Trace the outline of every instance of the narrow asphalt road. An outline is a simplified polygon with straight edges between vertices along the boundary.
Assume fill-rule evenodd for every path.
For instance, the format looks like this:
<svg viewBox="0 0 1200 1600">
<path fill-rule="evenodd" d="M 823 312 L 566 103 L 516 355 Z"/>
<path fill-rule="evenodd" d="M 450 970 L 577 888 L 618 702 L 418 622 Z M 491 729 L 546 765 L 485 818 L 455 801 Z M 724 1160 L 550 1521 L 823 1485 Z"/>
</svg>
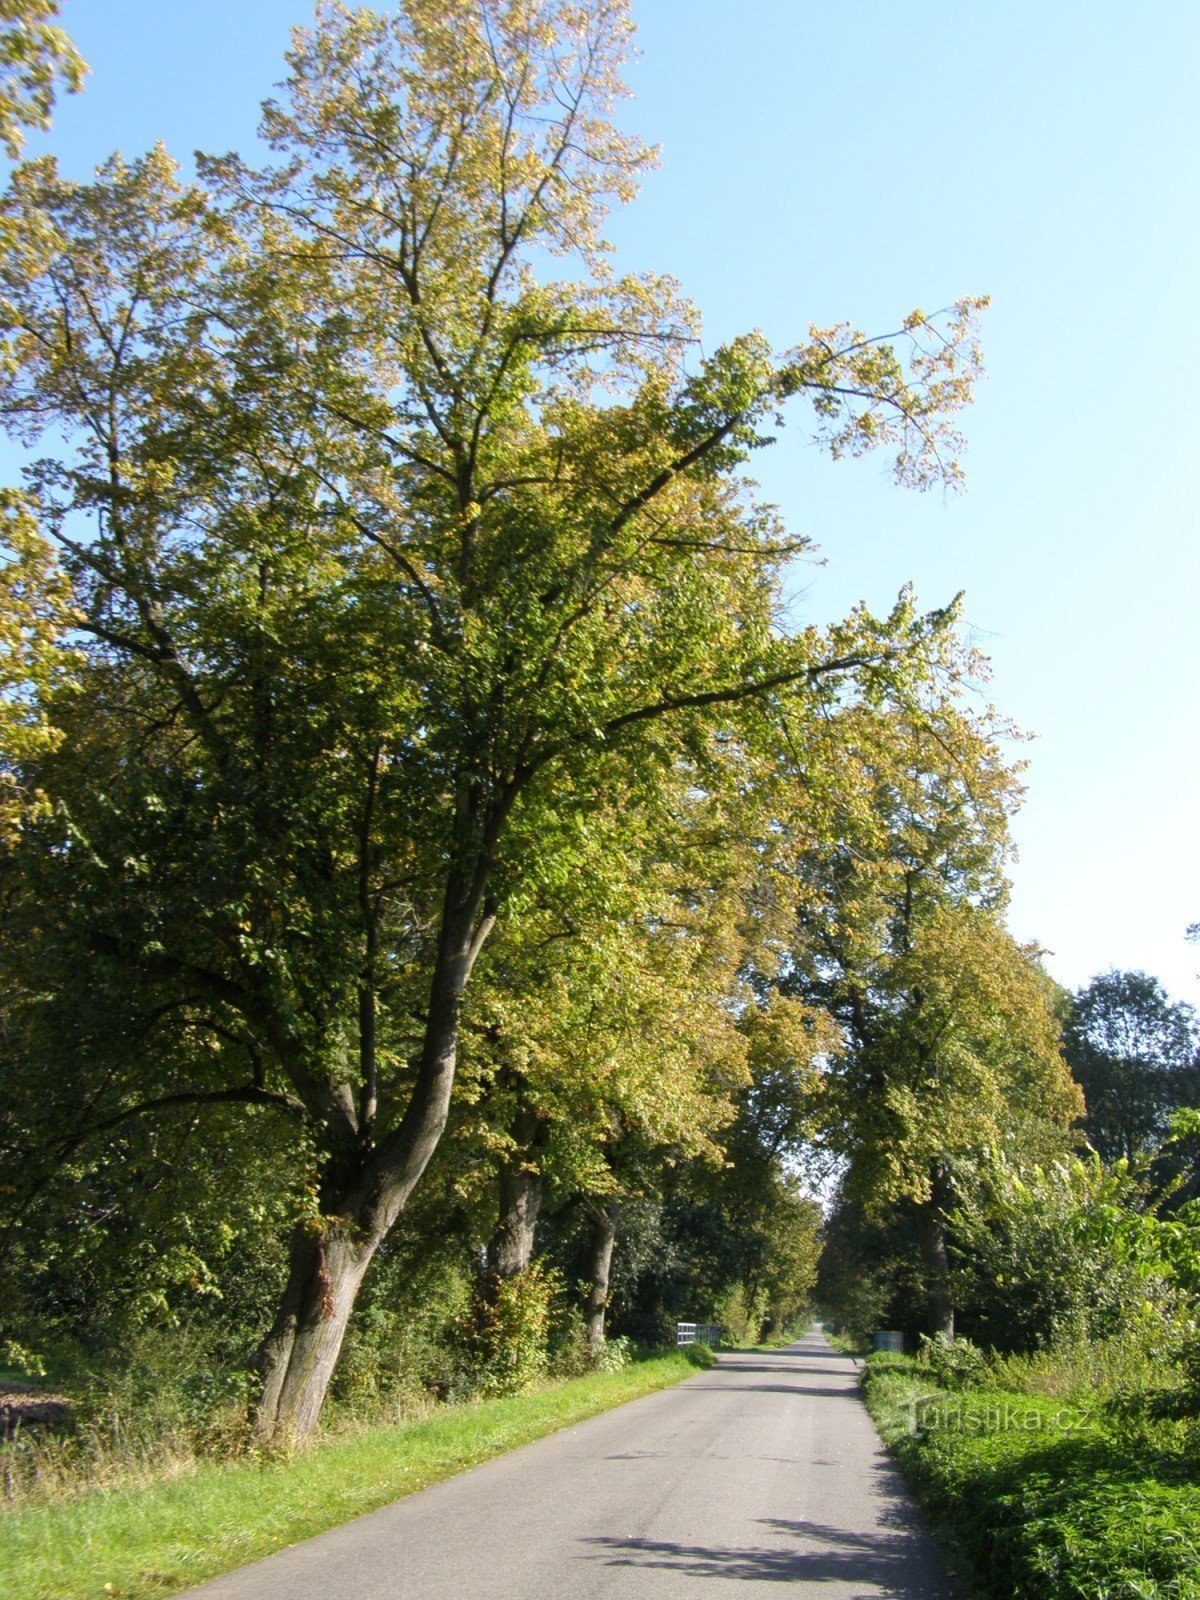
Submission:
<svg viewBox="0 0 1200 1600">
<path fill-rule="evenodd" d="M 782 1582 L 795 1594 L 831 1600 L 952 1600 L 946 1573 L 857 1396 L 855 1367 L 816 1332 L 776 1353 L 723 1355 L 715 1368 L 518 1450 L 193 1591 L 196 1600 L 564 1600 L 698 1600 L 734 1583 L 738 1597 L 777 1596 Z"/>
</svg>

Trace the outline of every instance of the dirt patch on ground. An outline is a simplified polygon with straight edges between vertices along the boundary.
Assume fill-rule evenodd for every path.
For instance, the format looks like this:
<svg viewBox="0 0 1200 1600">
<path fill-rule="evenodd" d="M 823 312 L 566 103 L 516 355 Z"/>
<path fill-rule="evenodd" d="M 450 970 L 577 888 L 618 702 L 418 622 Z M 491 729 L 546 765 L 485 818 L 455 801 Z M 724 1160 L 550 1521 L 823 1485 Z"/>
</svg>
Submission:
<svg viewBox="0 0 1200 1600">
<path fill-rule="evenodd" d="M 71 1415 L 71 1406 L 65 1396 L 48 1392 L 31 1385 L 8 1381 L 0 1384 L 0 1438 L 7 1438 L 20 1429 L 33 1425 L 56 1425 L 68 1421 Z"/>
</svg>

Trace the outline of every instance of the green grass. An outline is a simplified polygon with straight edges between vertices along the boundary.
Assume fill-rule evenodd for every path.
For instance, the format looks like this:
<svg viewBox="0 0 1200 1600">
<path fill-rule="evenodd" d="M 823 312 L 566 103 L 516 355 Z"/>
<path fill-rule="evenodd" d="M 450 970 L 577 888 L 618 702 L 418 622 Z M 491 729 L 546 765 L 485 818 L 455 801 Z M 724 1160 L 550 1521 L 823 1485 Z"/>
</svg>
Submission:
<svg viewBox="0 0 1200 1600">
<path fill-rule="evenodd" d="M 1200 1600 L 1200 1465 L 1194 1421 L 1159 1416 L 1151 1409 L 1105 1403 L 1083 1408 L 1051 1395 L 986 1388 L 939 1390 L 911 1357 L 873 1356 L 867 1364 L 863 1389 L 880 1431 L 914 1487 L 938 1538 L 965 1589 L 978 1600 Z"/>
<path fill-rule="evenodd" d="M 852 1337 L 842 1332 L 836 1331 L 826 1325 L 823 1330 L 825 1337 L 833 1349 L 839 1353 L 857 1358 L 863 1357 L 870 1352 L 870 1342 Z"/>
<path fill-rule="evenodd" d="M 518 1396 L 452 1408 L 420 1421 L 325 1440 L 290 1461 L 206 1463 L 175 1480 L 150 1486 L 90 1492 L 62 1503 L 19 1507 L 0 1514 L 0 1593 L 8 1600 L 134 1600 L 162 1596 L 200 1582 L 327 1529 L 515 1447 L 685 1378 L 704 1360 L 676 1352 L 643 1360 L 615 1373 L 597 1373 Z"/>
</svg>

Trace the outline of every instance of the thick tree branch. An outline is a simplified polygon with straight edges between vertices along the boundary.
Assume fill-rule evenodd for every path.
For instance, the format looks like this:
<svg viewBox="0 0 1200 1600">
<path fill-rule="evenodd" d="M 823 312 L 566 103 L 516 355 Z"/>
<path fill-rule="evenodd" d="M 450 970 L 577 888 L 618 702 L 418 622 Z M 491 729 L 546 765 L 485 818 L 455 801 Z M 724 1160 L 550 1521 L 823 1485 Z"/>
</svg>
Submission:
<svg viewBox="0 0 1200 1600">
<path fill-rule="evenodd" d="M 268 1106 L 302 1118 L 306 1109 L 302 1101 L 293 1096 L 265 1090 L 254 1083 L 221 1090 L 181 1091 L 138 1103 L 78 1131 L 76 1138 L 80 1140 L 108 1131 L 134 1118 L 174 1106 L 231 1103 L 242 1103 Z"/>
</svg>

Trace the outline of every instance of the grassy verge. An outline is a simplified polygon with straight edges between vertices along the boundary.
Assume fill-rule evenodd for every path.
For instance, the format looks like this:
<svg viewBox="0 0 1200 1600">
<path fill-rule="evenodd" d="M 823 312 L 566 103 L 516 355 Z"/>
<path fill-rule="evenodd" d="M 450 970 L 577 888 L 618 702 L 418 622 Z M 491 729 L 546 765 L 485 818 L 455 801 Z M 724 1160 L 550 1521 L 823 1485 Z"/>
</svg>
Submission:
<svg viewBox="0 0 1200 1600">
<path fill-rule="evenodd" d="M 617 1372 L 593 1374 L 519 1396 L 451 1408 L 428 1419 L 395 1427 L 377 1427 L 323 1442 L 290 1461 L 203 1463 L 185 1477 L 146 1488 L 97 1491 L 60 1504 L 22 1507 L 0 1514 L 0 1591 L 7 1600 L 144 1600 L 193 1585 L 336 1525 L 513 1448 L 687 1377 L 704 1358 L 676 1352 L 639 1362 Z"/>
<path fill-rule="evenodd" d="M 853 1338 L 846 1334 L 825 1326 L 823 1330 L 825 1337 L 833 1349 L 841 1354 L 857 1358 L 865 1357 L 870 1352 L 870 1344 L 862 1340 Z"/>
<path fill-rule="evenodd" d="M 1200 1460 L 1194 1419 L 1173 1419 L 1136 1406 L 1079 1407 L 1056 1397 L 993 1388 L 939 1389 L 912 1358 L 875 1355 L 865 1365 L 864 1389 L 873 1417 L 924 1506 L 935 1534 L 967 1590 L 978 1600 L 1200 1600 Z"/>
</svg>

